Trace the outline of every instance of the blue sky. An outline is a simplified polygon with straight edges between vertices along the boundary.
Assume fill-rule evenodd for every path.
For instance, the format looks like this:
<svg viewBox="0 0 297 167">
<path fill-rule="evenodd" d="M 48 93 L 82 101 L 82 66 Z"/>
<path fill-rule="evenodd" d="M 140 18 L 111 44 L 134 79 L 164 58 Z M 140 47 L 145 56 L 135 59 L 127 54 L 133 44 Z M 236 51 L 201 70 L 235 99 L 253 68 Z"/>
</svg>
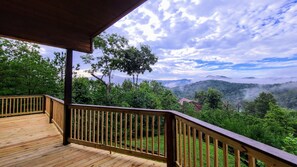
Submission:
<svg viewBox="0 0 297 167">
<path fill-rule="evenodd" d="M 129 43 L 136 46 L 141 43 L 150 45 L 154 53 L 158 56 L 159 60 L 157 64 L 153 66 L 153 73 L 147 73 L 140 77 L 150 79 L 181 79 L 186 78 L 195 80 L 210 75 L 224 75 L 232 78 L 251 77 L 297 77 L 297 1 L 285 0 L 173 0 L 149 0 L 105 31 L 108 33 L 117 33 L 129 39 Z M 80 57 L 83 53 L 75 52 L 74 62 L 82 64 L 82 68 L 79 72 L 80 75 L 89 76 L 84 71 L 90 67 L 83 65 Z M 41 51 L 43 55 L 51 57 L 54 50 L 57 51 L 60 49 L 42 46 Z M 115 75 L 124 76 L 126 75 L 117 71 Z M 99 55 L 99 50 L 94 52 Z"/>
</svg>

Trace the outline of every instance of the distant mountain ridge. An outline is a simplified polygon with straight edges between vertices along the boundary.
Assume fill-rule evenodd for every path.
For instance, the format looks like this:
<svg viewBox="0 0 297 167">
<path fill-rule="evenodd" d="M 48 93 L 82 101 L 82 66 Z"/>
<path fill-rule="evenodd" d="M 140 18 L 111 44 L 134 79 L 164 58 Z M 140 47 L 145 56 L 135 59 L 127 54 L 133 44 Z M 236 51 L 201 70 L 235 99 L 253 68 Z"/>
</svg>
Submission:
<svg viewBox="0 0 297 167">
<path fill-rule="evenodd" d="M 242 83 L 236 83 L 219 80 L 206 80 L 204 81 L 200 81 L 182 86 L 171 88 L 172 91 L 180 98 L 184 97 L 192 99 L 194 98 L 195 92 L 200 91 L 206 90 L 209 88 L 214 88 L 220 91 L 224 95 L 223 99 L 230 102 L 230 103 L 235 105 L 245 100 L 252 100 L 258 96 L 262 92 L 268 92 L 272 93 L 280 105 L 288 108 L 297 109 L 297 82 L 290 82 L 275 84 L 264 84 Z"/>
</svg>

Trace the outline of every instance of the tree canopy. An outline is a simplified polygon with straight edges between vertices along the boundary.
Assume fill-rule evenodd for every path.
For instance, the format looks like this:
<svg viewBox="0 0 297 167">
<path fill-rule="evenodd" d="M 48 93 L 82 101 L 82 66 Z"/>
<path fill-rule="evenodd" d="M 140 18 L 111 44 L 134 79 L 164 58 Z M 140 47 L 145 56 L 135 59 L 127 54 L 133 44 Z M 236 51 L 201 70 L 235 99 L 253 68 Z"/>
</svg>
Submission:
<svg viewBox="0 0 297 167">
<path fill-rule="evenodd" d="M 56 92 L 57 70 L 51 63 L 49 59 L 46 59 L 41 56 L 39 52 L 39 46 L 34 44 L 0 38 L 0 95 L 7 95 L 38 94 L 42 94 L 46 93 L 51 94 Z"/>
</svg>

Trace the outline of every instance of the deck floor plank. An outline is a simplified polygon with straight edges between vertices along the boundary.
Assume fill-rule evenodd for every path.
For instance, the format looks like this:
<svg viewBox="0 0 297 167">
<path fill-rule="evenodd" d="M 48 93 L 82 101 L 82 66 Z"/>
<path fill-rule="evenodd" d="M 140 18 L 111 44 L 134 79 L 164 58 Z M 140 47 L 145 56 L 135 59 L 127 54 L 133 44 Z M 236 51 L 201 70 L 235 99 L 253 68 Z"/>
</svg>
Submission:
<svg viewBox="0 0 297 167">
<path fill-rule="evenodd" d="M 94 167 L 98 166 L 102 167 L 117 166 L 125 166 L 129 167 L 140 166 L 150 166 L 154 167 L 163 166 L 167 164 L 154 161 L 126 155 L 117 153 L 111 153 L 108 151 L 92 148 L 75 144 L 70 144 L 66 146 L 62 146 L 62 137 L 54 125 L 48 123 L 48 117 L 44 114 L 34 114 L 32 115 L 16 116 L 14 117 L 0 118 L 0 166 L 13 166 L 30 167 L 34 166 L 39 167 L 47 166 L 45 167 L 54 166 L 59 167 L 63 166 L 74 167 L 78 167 L 89 166 Z"/>
</svg>

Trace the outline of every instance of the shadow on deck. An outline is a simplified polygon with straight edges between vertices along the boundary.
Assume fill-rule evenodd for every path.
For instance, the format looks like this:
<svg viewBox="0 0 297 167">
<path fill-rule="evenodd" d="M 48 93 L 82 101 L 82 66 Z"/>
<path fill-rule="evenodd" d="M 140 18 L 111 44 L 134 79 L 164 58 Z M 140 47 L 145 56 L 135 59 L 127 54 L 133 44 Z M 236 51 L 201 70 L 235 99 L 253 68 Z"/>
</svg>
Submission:
<svg viewBox="0 0 297 167">
<path fill-rule="evenodd" d="M 107 151 L 84 146 L 75 144 L 70 144 L 66 146 L 62 146 L 62 137 L 54 124 L 48 124 L 48 117 L 44 114 L 33 114 L 35 115 L 30 115 L 14 117 L 1 118 L 0 125 L 0 166 L 26 166 L 30 167 L 45 166 L 79 166 L 77 167 L 86 166 L 119 166 L 123 167 L 138 166 L 166 166 L 166 164 L 154 161 L 112 152 Z"/>
</svg>

